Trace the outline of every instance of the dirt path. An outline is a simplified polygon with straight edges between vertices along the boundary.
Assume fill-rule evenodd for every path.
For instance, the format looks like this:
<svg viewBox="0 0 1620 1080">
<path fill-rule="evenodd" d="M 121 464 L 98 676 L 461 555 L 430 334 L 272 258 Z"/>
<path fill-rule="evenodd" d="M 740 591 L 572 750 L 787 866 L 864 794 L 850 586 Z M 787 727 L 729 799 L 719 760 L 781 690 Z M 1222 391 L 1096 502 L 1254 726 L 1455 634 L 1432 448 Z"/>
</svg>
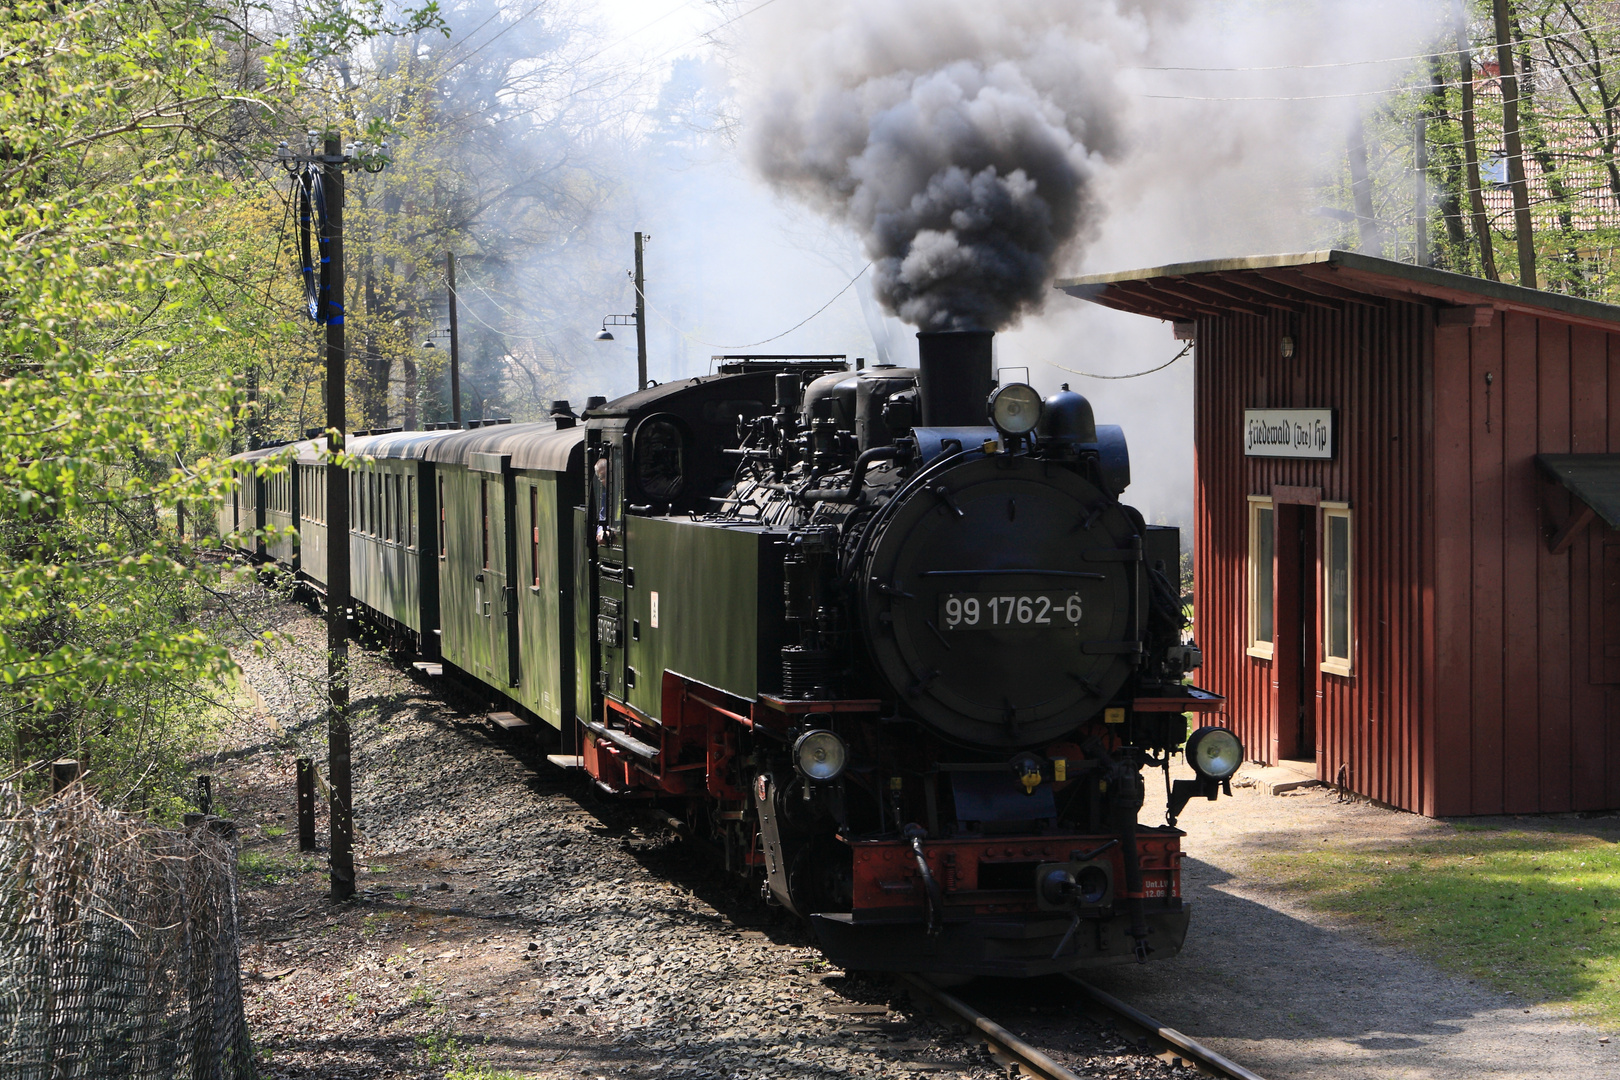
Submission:
<svg viewBox="0 0 1620 1080">
<path fill-rule="evenodd" d="M 1298 897 L 1266 883 L 1262 853 L 1292 846 L 1409 838 L 1442 827 L 1427 819 L 1359 803 L 1342 803 L 1327 789 L 1309 789 L 1277 796 L 1239 787 L 1231 799 L 1191 804 L 1179 823 L 1187 832 L 1184 888 L 1195 909 L 1186 951 L 1171 962 L 1101 972 L 1092 981 L 1272 1080 L 1453 1080 L 1549 1078 L 1589 1080 L 1620 1076 L 1620 1042 L 1599 1042 L 1611 1034 L 1573 1022 L 1554 1009 L 1530 1005 L 1373 942 L 1362 932 L 1307 908 Z"/>
</svg>

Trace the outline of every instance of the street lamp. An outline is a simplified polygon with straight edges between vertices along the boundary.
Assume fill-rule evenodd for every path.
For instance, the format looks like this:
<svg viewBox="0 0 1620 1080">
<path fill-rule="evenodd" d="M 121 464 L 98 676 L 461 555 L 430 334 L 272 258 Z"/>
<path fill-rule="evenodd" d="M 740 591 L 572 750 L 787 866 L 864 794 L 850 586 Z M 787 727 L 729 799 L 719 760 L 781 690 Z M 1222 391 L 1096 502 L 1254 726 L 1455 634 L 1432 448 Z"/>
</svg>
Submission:
<svg viewBox="0 0 1620 1080">
<path fill-rule="evenodd" d="M 601 341 L 612 341 L 616 338 L 608 328 L 612 326 L 635 326 L 639 328 L 639 322 L 636 316 L 632 315 L 611 315 L 604 317 L 601 329 L 594 336 L 594 340 Z"/>
<path fill-rule="evenodd" d="M 601 329 L 593 338 L 598 341 L 611 341 L 615 340 L 608 326 L 635 326 L 637 333 L 638 371 L 638 390 L 648 386 L 645 322 L 645 282 L 643 264 L 644 244 L 651 238 L 642 232 L 636 232 L 634 236 L 635 244 L 635 268 L 632 274 L 636 295 L 636 312 L 632 315 L 609 315 L 604 318 Z"/>
</svg>

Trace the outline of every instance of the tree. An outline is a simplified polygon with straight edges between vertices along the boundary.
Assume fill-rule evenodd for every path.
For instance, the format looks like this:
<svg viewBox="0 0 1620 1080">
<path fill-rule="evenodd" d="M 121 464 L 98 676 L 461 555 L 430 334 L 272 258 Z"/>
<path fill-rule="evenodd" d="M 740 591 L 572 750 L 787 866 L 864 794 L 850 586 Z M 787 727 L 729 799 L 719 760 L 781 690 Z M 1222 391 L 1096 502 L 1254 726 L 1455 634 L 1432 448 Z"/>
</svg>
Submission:
<svg viewBox="0 0 1620 1080">
<path fill-rule="evenodd" d="M 0 737 L 22 767 L 64 754 L 88 760 L 93 782 L 109 801 L 173 809 L 179 768 L 205 726 L 217 681 L 233 669 L 227 640 L 199 625 L 199 615 L 217 593 L 221 566 L 207 558 L 212 508 L 231 482 L 221 462 L 242 430 L 243 370 L 288 342 L 290 326 L 265 300 L 271 279 L 262 261 L 267 186 L 253 163 L 269 157 L 268 133 L 293 118 L 294 71 L 307 60 L 295 38 L 261 37 L 241 12 L 197 0 L 108 0 L 93 4 L 16 0 L 0 12 L 0 510 Z M 377 30 L 344 14 L 301 25 L 305 37 L 344 40 Z M 204 516 L 184 538 L 177 527 L 183 505 Z"/>
</svg>

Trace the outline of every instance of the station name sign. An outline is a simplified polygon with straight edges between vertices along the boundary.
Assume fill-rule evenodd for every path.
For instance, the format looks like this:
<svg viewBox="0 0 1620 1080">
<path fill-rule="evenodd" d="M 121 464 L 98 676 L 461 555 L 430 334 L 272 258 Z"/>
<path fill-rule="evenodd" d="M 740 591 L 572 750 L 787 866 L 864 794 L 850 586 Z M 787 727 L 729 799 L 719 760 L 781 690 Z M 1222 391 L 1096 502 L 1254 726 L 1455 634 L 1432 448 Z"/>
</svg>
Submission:
<svg viewBox="0 0 1620 1080">
<path fill-rule="evenodd" d="M 1334 409 L 1250 409 L 1244 411 L 1244 456 L 1331 460 L 1336 448 L 1336 418 Z"/>
</svg>

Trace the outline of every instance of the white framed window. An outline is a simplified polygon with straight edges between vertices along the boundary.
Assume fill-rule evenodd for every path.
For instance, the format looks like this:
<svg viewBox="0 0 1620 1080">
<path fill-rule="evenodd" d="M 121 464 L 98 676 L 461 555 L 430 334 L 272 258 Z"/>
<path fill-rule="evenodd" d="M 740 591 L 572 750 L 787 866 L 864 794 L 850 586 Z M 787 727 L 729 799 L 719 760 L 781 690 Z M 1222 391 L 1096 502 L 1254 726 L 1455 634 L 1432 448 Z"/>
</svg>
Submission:
<svg viewBox="0 0 1620 1080">
<path fill-rule="evenodd" d="M 1352 512 L 1347 503 L 1322 502 L 1323 547 L 1322 568 L 1323 660 L 1320 669 L 1326 673 L 1349 677 L 1353 672 L 1354 637 L 1353 608 L 1354 565 Z"/>
<path fill-rule="evenodd" d="M 1249 499 L 1248 643 L 1247 654 L 1259 658 L 1270 659 L 1274 656 L 1275 546 L 1275 506 L 1271 497 L 1251 495 Z"/>
</svg>

